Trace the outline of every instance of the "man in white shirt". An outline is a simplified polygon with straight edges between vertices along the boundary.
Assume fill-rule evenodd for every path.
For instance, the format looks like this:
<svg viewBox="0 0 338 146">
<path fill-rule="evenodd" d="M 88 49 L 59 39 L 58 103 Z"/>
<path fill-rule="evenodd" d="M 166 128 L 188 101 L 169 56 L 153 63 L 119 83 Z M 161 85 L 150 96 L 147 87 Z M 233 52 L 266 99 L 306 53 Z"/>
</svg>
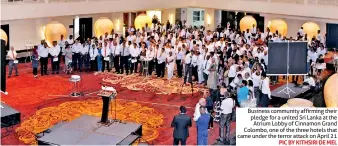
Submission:
<svg viewBox="0 0 338 146">
<path fill-rule="evenodd" d="M 58 45 L 60 46 L 61 50 L 60 56 L 61 55 L 62 55 L 62 61 L 63 60 L 64 62 L 65 58 L 65 53 L 64 52 L 65 50 L 65 46 L 66 40 L 65 40 L 63 35 L 59 36 L 62 38 L 58 41 Z M 60 60 L 61 58 L 60 59 L 61 56 L 60 57 L 59 56 Z"/>
<path fill-rule="evenodd" d="M 82 47 L 80 52 L 81 56 L 81 60 L 83 60 L 79 63 L 81 63 L 80 68 L 81 66 L 80 71 L 81 72 L 82 70 L 82 63 L 84 64 L 84 68 L 86 72 L 88 72 L 90 67 L 89 62 L 90 64 L 90 60 L 88 52 L 90 47 L 90 40 L 87 41 L 87 42 L 83 44 L 83 47 Z"/>
<path fill-rule="evenodd" d="M 72 63 L 74 68 L 74 72 L 75 71 L 80 68 L 81 57 L 80 52 L 82 50 L 82 46 L 80 42 L 78 41 L 80 40 L 75 40 L 75 44 L 73 44 L 72 51 L 73 54 L 72 59 Z"/>
<path fill-rule="evenodd" d="M 111 52 L 110 52 L 111 50 L 107 41 L 105 41 L 101 51 L 103 59 L 102 64 L 102 72 L 104 72 L 105 68 L 106 65 L 107 67 L 108 72 L 110 72 L 110 68 L 109 63 Z"/>
<path fill-rule="evenodd" d="M 59 44 L 58 46 L 56 41 L 53 41 L 53 47 L 49 48 L 49 52 L 51 56 L 52 66 L 52 73 L 53 75 L 56 71 L 56 74 L 59 74 L 59 59 L 58 55 L 59 55 L 61 50 Z"/>
<path fill-rule="evenodd" d="M 38 54 L 40 58 L 41 70 L 40 68 L 41 72 L 41 76 L 45 75 L 49 75 L 47 73 L 48 59 L 49 49 L 47 43 L 43 40 L 42 39 L 41 44 L 38 48 Z"/>
<path fill-rule="evenodd" d="M 229 80 L 229 85 L 231 83 L 234 78 L 235 78 L 237 73 L 236 74 L 238 65 L 232 62 L 231 61 L 232 66 L 231 64 L 228 74 Z"/>
<path fill-rule="evenodd" d="M 96 44 L 92 44 L 89 50 L 89 54 L 91 67 L 91 71 L 97 71 L 96 62 L 96 58 L 98 54 L 98 51 L 95 45 Z"/>
<path fill-rule="evenodd" d="M 209 73 L 209 69 L 211 66 L 211 62 L 210 55 L 207 55 L 206 58 L 203 63 L 203 72 L 204 84 L 207 85 L 208 76 L 210 72 Z"/>
<path fill-rule="evenodd" d="M 13 67 L 14 67 L 16 74 L 16 76 L 20 75 L 18 73 L 18 66 L 17 53 L 12 45 L 10 49 L 7 54 L 7 55 L 9 59 L 9 71 L 8 78 L 12 77 L 11 76 Z M 3 49 L 5 48 L 0 48 Z"/>
<path fill-rule="evenodd" d="M 185 55 L 181 47 L 178 47 L 178 50 L 176 52 L 176 61 L 177 69 L 178 77 L 181 78 L 182 76 L 183 69 L 182 60 L 184 59 L 184 55 Z"/>
<path fill-rule="evenodd" d="M 206 104 L 206 99 L 204 98 L 200 98 L 199 102 L 196 104 L 194 114 L 193 120 L 196 121 L 197 121 L 200 116 L 201 116 L 200 111 L 201 110 L 199 110 L 201 106 L 205 106 Z"/>
<path fill-rule="evenodd" d="M 184 74 L 185 74 L 184 79 L 184 83 L 185 85 L 188 77 L 188 82 L 191 83 L 192 81 L 192 53 L 190 52 L 187 54 L 186 54 L 184 62 L 185 62 L 185 70 Z"/>
<path fill-rule="evenodd" d="M 138 47 L 136 43 L 134 43 L 129 47 L 130 51 L 129 49 L 131 56 L 131 74 L 132 74 L 134 73 L 132 72 L 137 73 L 138 59 L 140 52 Z"/>
<path fill-rule="evenodd" d="M 235 106 L 235 100 L 233 100 L 233 99 L 229 97 L 225 99 L 221 102 L 221 110 L 220 127 L 220 132 L 219 134 L 221 143 L 226 144 L 226 145 L 230 144 L 230 126 L 232 118 L 232 114 L 233 110 L 232 110 Z"/>
<path fill-rule="evenodd" d="M 73 35 L 70 35 L 66 42 L 70 45 L 73 45 L 74 44 Z"/>
<path fill-rule="evenodd" d="M 113 62 L 116 74 L 117 73 L 121 72 L 120 71 L 119 67 L 120 67 L 119 63 L 120 55 L 120 46 L 116 44 L 118 43 L 115 41 L 113 41 L 113 44 L 111 48 L 111 56 L 113 56 Z"/>
<path fill-rule="evenodd" d="M 314 88 L 316 86 L 316 82 L 315 81 L 314 76 L 310 76 L 306 79 L 305 79 L 303 84 L 311 86 L 310 87 L 310 88 Z"/>
<path fill-rule="evenodd" d="M 259 88 L 261 81 L 261 74 L 259 70 L 257 70 L 253 73 L 252 74 L 251 76 L 252 78 L 254 90 L 254 97 L 256 97 L 256 102 L 257 106 L 258 106 L 260 99 L 260 92 L 261 92 Z M 259 68 L 258 66 L 257 68 Z"/>
<path fill-rule="evenodd" d="M 268 107 L 269 105 L 269 104 L 271 97 L 271 93 L 269 83 L 270 82 L 268 76 L 267 78 L 266 73 L 262 73 L 261 79 L 262 81 L 260 87 L 261 91 L 260 100 L 259 104 L 260 102 L 261 107 Z"/>
</svg>

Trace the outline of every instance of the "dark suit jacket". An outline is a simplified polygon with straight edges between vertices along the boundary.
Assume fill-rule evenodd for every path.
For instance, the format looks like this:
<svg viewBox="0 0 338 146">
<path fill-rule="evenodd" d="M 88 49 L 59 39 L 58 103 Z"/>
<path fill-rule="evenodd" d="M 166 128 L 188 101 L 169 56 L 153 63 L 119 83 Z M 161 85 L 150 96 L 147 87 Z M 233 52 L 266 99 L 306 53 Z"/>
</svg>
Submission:
<svg viewBox="0 0 338 146">
<path fill-rule="evenodd" d="M 171 124 L 171 127 L 174 127 L 174 131 L 173 134 L 174 138 L 180 139 L 184 139 L 188 137 L 189 135 L 189 133 L 188 128 L 192 126 L 191 118 L 188 116 L 184 114 L 178 114 L 180 115 L 176 115 L 173 120 Z"/>
</svg>

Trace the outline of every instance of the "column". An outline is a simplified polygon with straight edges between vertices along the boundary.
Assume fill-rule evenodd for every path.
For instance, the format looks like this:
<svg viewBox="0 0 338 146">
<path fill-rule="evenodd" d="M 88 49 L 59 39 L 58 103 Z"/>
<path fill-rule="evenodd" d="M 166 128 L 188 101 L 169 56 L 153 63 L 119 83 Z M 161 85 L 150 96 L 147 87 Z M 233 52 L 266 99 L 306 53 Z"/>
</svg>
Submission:
<svg viewBox="0 0 338 146">
<path fill-rule="evenodd" d="M 222 19 L 222 10 L 215 10 L 215 25 L 213 26 L 218 27 L 216 26 L 221 25 Z"/>
</svg>

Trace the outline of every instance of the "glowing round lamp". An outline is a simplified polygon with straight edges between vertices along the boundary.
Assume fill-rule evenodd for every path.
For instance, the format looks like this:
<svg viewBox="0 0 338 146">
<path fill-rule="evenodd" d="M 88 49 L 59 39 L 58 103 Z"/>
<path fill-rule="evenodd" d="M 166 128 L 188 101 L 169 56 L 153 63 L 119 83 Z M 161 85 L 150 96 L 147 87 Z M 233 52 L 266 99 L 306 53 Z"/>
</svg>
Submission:
<svg viewBox="0 0 338 146">
<path fill-rule="evenodd" d="M 49 46 L 52 46 L 52 42 L 55 41 L 59 41 L 61 39 L 61 35 L 66 36 L 67 36 L 67 32 L 66 28 L 63 24 L 56 22 L 52 22 L 46 25 L 44 34 L 45 36 L 45 40 Z"/>
<path fill-rule="evenodd" d="M 312 102 L 308 100 L 300 98 L 291 98 L 293 99 L 289 99 L 286 104 L 282 105 L 281 108 L 298 108 L 311 107 L 309 108 L 314 107 Z"/>
<path fill-rule="evenodd" d="M 139 14 L 141 15 L 138 15 L 135 19 L 134 23 L 135 29 L 142 29 L 142 27 L 145 27 L 146 23 L 150 26 L 152 24 L 152 20 L 148 15 L 144 14 Z"/>
<path fill-rule="evenodd" d="M 276 20 L 269 21 L 272 22 L 268 24 L 270 25 L 268 26 L 270 30 L 272 33 L 276 33 L 276 31 L 283 36 L 286 36 L 287 34 L 287 28 L 288 30 L 287 24 L 284 20 L 278 19 Z"/>
<path fill-rule="evenodd" d="M 251 17 L 253 16 L 248 15 L 244 17 L 240 20 L 239 26 L 240 24 L 240 29 L 242 32 L 247 30 L 248 29 L 250 30 L 253 26 L 254 24 L 257 28 L 257 23 L 255 19 L 256 18 Z"/>
<path fill-rule="evenodd" d="M 113 23 L 110 19 L 106 18 L 101 18 L 97 20 L 94 25 L 95 36 L 99 38 L 100 36 L 104 36 L 106 32 L 107 33 L 109 34 L 112 31 L 113 27 Z"/>
<path fill-rule="evenodd" d="M 1 33 L 1 40 L 2 38 L 5 42 L 5 45 L 7 45 L 8 37 L 5 31 L 1 29 L 0 31 Z"/>
<path fill-rule="evenodd" d="M 316 23 L 312 22 L 306 22 L 308 23 L 304 23 L 302 26 L 304 31 L 307 35 L 308 36 L 308 40 L 311 40 L 312 38 L 317 36 L 317 31 L 321 29 L 320 28 Z"/>
<path fill-rule="evenodd" d="M 338 107 L 338 94 L 337 90 L 338 84 L 338 73 L 337 73 L 333 75 L 329 77 L 329 78 L 326 82 L 324 88 L 324 99 L 327 107 L 330 108 Z"/>
</svg>

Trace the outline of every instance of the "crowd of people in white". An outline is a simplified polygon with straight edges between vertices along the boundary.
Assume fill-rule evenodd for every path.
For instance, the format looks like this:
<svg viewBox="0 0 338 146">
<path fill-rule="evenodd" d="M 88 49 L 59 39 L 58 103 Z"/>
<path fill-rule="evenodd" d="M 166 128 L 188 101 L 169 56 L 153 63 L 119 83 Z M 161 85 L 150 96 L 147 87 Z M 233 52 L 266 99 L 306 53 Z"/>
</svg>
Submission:
<svg viewBox="0 0 338 146">
<path fill-rule="evenodd" d="M 70 35 L 67 40 L 61 35 L 61 39 L 50 44 L 42 40 L 40 45 L 34 49 L 32 55 L 33 71 L 34 77 L 37 77 L 38 63 L 41 67 L 41 76 L 48 75 L 47 68 L 49 59 L 52 65 L 52 74 L 59 74 L 60 67 L 60 63 L 63 62 L 64 66 L 63 70 L 68 73 L 72 71 L 91 71 L 104 72 L 106 69 L 108 72 L 113 71 L 118 74 L 136 74 L 148 76 L 156 75 L 159 79 L 166 76 L 169 81 L 175 76 L 184 79 L 183 86 L 186 82 L 195 83 L 208 88 L 210 93 L 206 98 L 201 100 L 196 106 L 196 110 L 199 110 L 201 106 L 206 106 L 207 112 L 212 113 L 214 109 L 218 109 L 215 120 L 211 115 L 209 128 L 213 126 L 212 121 L 220 121 L 224 131 L 225 126 L 227 130 L 226 134 L 220 133 L 222 140 L 229 141 L 229 127 L 232 110 L 235 105 L 240 106 L 242 102 L 251 99 L 256 99 L 256 106 L 269 107 L 270 91 L 270 80 L 266 74 L 268 63 L 268 42 L 299 41 L 305 41 L 309 42 L 308 52 L 309 76 L 304 81 L 312 87 L 316 86 L 316 81 L 317 77 L 326 66 L 324 62 L 324 57 L 327 52 L 325 45 L 325 37 L 322 37 L 319 29 L 317 35 L 310 40 L 306 33 L 300 28 L 296 38 L 287 38 L 278 32 L 271 32 L 269 28 L 264 32 L 254 25 L 245 31 L 241 31 L 230 26 L 224 27 L 219 26 L 214 30 L 207 30 L 202 26 L 198 27 L 189 25 L 184 21 L 180 21 L 175 24 L 170 24 L 169 21 L 165 24 L 161 24 L 154 20 L 152 24 L 147 24 L 139 30 L 131 26 L 124 34 L 116 33 L 114 30 L 99 37 L 75 39 Z M 16 53 L 15 49 L 12 46 L 8 53 L 9 61 L 9 77 L 11 76 L 13 66 L 16 70 L 16 75 L 18 75 Z M 199 112 L 195 112 L 194 119 L 197 121 L 200 116 Z M 273 82 L 278 82 L 278 77 L 270 77 Z M 293 80 L 296 84 L 299 76 L 294 76 Z M 233 99 L 229 98 L 231 93 L 237 94 Z M 217 90 L 220 95 L 215 95 Z"/>
</svg>

